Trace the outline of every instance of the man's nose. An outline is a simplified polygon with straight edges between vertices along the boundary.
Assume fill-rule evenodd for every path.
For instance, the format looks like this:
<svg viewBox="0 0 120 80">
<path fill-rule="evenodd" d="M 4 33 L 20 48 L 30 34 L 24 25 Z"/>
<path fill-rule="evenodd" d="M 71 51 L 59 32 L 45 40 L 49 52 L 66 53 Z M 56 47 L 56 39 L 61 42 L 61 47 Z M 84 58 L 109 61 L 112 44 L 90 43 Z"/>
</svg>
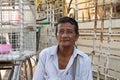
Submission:
<svg viewBox="0 0 120 80">
<path fill-rule="evenodd" d="M 61 35 L 64 36 L 68 36 L 68 34 L 69 33 L 65 32 Z"/>
</svg>

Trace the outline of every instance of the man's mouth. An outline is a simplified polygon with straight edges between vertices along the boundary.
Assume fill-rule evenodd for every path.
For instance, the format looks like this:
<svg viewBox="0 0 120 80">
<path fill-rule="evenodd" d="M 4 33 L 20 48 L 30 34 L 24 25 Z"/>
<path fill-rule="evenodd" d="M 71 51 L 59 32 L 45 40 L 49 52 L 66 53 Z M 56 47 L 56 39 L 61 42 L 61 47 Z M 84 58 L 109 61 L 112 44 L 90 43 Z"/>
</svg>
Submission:
<svg viewBox="0 0 120 80">
<path fill-rule="evenodd" d="M 61 41 L 69 41 L 69 39 L 61 39 Z"/>
</svg>

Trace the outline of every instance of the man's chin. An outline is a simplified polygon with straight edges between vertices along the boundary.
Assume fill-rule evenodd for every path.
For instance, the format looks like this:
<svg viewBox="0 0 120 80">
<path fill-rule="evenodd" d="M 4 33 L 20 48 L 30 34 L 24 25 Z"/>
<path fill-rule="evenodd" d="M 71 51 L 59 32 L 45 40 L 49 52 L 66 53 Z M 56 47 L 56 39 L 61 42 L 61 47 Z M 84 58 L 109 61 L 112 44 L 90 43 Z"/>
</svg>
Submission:
<svg viewBox="0 0 120 80">
<path fill-rule="evenodd" d="M 72 45 L 66 44 L 64 44 L 60 46 L 64 47 L 70 47 Z"/>
</svg>

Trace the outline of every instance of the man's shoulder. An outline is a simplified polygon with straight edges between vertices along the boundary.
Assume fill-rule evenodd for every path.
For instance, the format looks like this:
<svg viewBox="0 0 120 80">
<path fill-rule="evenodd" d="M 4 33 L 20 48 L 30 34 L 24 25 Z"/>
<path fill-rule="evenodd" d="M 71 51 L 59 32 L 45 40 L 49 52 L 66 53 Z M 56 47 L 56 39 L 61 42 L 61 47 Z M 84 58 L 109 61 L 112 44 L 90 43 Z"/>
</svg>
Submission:
<svg viewBox="0 0 120 80">
<path fill-rule="evenodd" d="M 54 52 L 57 48 L 57 46 L 53 46 L 45 48 L 40 52 L 40 55 L 49 55 Z"/>
<path fill-rule="evenodd" d="M 58 47 L 56 46 L 51 46 L 46 48 L 45 48 L 41 51 L 51 51 L 56 49 Z"/>
<path fill-rule="evenodd" d="M 77 52 L 79 56 L 80 57 L 86 60 L 91 58 L 86 54 L 86 53 L 82 51 L 77 49 Z"/>
<path fill-rule="evenodd" d="M 87 57 L 88 55 L 84 52 L 78 49 L 76 49 L 77 54 L 83 57 Z"/>
</svg>

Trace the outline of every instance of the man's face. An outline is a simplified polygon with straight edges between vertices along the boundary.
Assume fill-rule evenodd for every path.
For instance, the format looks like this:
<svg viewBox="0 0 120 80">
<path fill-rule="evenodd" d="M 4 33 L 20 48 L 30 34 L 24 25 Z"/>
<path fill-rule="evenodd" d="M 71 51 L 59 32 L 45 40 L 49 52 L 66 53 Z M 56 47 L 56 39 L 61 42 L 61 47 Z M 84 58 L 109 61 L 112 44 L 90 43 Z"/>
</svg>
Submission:
<svg viewBox="0 0 120 80">
<path fill-rule="evenodd" d="M 62 23 L 58 24 L 58 31 L 56 37 L 58 41 L 59 46 L 66 47 L 74 46 L 75 42 L 78 38 L 78 36 L 75 32 L 75 30 L 74 25 L 73 25 L 69 23 Z"/>
</svg>

